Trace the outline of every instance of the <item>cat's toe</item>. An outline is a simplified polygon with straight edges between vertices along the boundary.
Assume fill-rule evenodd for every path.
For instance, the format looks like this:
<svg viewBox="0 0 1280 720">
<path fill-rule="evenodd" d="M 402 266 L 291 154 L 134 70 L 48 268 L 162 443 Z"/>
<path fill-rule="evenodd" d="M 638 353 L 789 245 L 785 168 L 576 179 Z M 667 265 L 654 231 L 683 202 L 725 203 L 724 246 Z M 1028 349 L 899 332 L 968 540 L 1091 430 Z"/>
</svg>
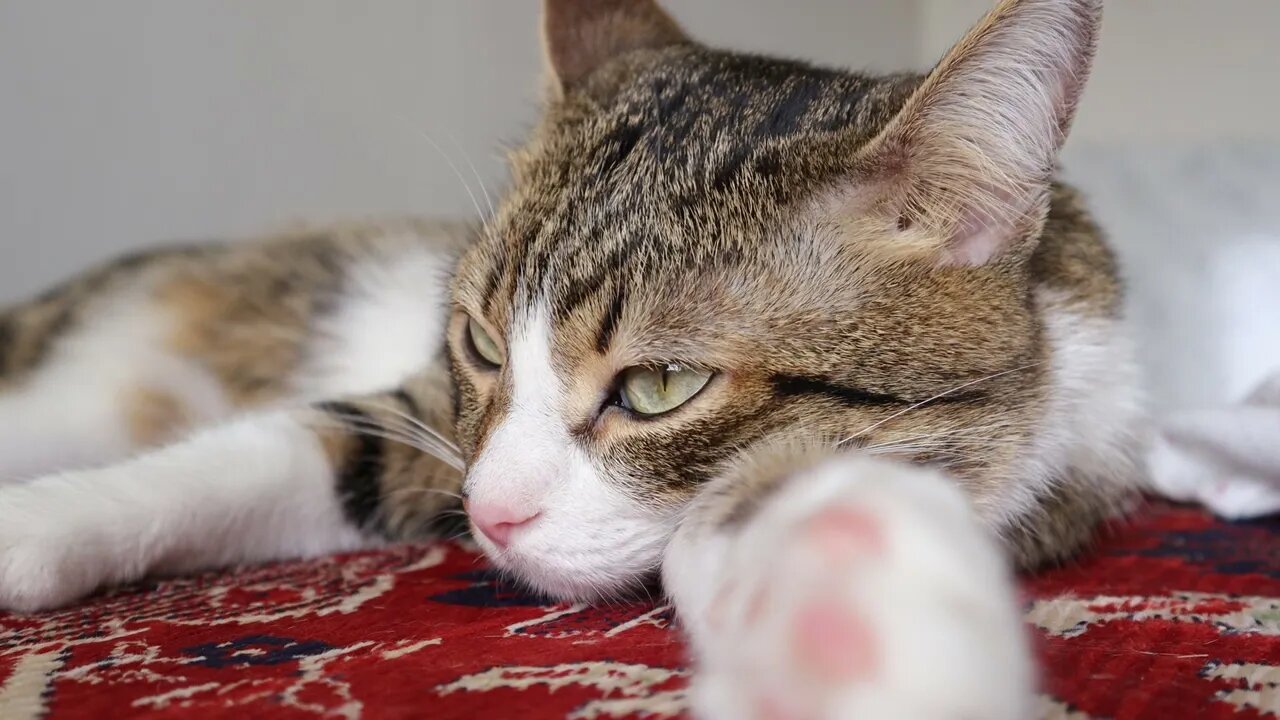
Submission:
<svg viewBox="0 0 1280 720">
<path fill-rule="evenodd" d="M 32 502 L 32 488 L 17 486 L 0 490 L 0 609 L 22 613 L 31 613 L 65 606 L 93 592 L 103 581 L 102 573 L 105 563 L 98 555 L 100 544 L 91 535 L 76 532 L 76 523 L 69 517 L 57 515 L 55 508 L 41 508 L 38 501 Z"/>
<path fill-rule="evenodd" d="M 980 718 L 1019 720 L 1027 716 L 1031 693 L 1031 667 L 1012 585 L 997 549 L 978 526 L 957 490 L 929 471 L 857 458 L 844 458 L 821 465 L 787 481 L 786 489 L 741 530 L 717 593 L 707 607 L 706 628 L 698 642 L 703 667 L 692 694 L 701 717 L 790 718 Z"/>
<path fill-rule="evenodd" d="M 32 613 L 64 606 L 92 592 L 98 586 L 98 580 L 92 570 L 68 559 L 64 550 L 41 547 L 45 543 L 39 535 L 22 538 L 0 537 L 0 609 L 21 613 Z"/>
</svg>

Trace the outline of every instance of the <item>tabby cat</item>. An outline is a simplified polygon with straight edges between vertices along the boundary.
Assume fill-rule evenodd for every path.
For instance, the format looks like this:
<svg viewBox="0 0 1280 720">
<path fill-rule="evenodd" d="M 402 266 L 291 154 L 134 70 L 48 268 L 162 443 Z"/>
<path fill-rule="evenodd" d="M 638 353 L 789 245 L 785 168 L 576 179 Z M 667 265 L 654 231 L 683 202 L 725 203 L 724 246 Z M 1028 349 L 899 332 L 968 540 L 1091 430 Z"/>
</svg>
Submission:
<svg viewBox="0 0 1280 720">
<path fill-rule="evenodd" d="M 477 228 L 416 221 L 362 223 L 241 244 L 162 250 L 113 263 L 0 314 L 0 607 L 28 613 L 73 602 L 100 588 L 165 573 L 338 552 L 432 534 L 463 506 L 476 541 L 498 569 L 553 597 L 610 598 L 660 575 L 698 656 L 692 699 L 702 718 L 1028 718 L 1034 686 L 1006 558 L 1026 569 L 1068 557 L 1138 484 L 1141 422 L 1114 261 L 1076 193 L 1052 176 L 1093 56 L 1101 0 L 1003 0 L 926 75 L 874 76 L 713 49 L 693 41 L 651 0 L 546 0 L 544 34 L 550 79 L 543 119 L 511 157 L 512 187 L 495 214 Z"/>
</svg>

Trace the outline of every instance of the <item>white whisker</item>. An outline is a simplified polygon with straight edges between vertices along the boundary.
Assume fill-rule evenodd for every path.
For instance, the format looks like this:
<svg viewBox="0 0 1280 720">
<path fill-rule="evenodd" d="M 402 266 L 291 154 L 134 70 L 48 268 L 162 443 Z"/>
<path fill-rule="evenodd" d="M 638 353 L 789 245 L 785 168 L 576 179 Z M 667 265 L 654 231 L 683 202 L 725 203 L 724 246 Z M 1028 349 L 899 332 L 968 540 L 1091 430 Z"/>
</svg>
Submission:
<svg viewBox="0 0 1280 720">
<path fill-rule="evenodd" d="M 485 218 L 484 213 L 470 185 L 453 160 L 433 138 L 414 123 L 411 118 L 399 111 L 391 110 L 392 114 L 420 137 L 430 144 L 444 159 L 453 172 L 455 176 L 463 186 L 472 203 L 478 218 Z"/>
<path fill-rule="evenodd" d="M 887 417 L 840 441 L 837 446 L 842 445 L 867 433 L 911 411 L 966 388 L 1007 375 L 1025 370 L 1043 364 L 1041 361 L 1002 371 L 958 385 L 931 397 L 913 404 Z"/>
<path fill-rule="evenodd" d="M 449 448 L 425 443 L 421 439 L 397 429 L 360 417 L 337 414 L 329 414 L 323 419 L 313 420 L 314 425 L 347 431 L 391 441 L 417 450 L 442 461 L 454 469 L 461 471 L 465 469 L 461 457 Z"/>
<path fill-rule="evenodd" d="M 419 419 L 384 402 L 378 402 L 374 403 L 370 403 L 371 406 L 392 414 L 405 421 L 418 430 L 441 443 L 455 450 L 458 449 L 457 445 L 439 431 L 427 425 Z"/>
<path fill-rule="evenodd" d="M 366 420 L 362 418 L 367 424 L 390 431 L 394 431 L 424 446 L 436 447 L 454 457 L 461 459 L 461 453 L 455 444 L 447 438 L 408 415 L 389 407 L 376 404 L 370 404 L 373 408 L 381 409 L 391 414 L 391 418 L 370 418 Z"/>
<path fill-rule="evenodd" d="M 392 499 L 404 496 L 421 495 L 441 495 L 462 501 L 462 497 L 460 494 L 438 488 L 426 487 L 404 487 L 395 489 L 384 495 L 384 499 Z"/>
<path fill-rule="evenodd" d="M 452 134 L 446 132 L 446 136 L 460 153 L 470 169 L 474 178 L 480 186 L 487 205 L 489 210 L 489 218 L 491 219 L 496 216 L 496 210 L 491 196 L 482 178 L 467 152 Z"/>
</svg>

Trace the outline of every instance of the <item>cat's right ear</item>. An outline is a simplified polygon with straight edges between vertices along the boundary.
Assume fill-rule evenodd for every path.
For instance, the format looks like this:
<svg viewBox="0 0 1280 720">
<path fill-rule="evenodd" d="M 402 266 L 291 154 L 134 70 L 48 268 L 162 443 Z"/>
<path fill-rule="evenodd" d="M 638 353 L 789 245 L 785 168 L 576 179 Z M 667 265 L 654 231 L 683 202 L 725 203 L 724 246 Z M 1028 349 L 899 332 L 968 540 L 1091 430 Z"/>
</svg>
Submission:
<svg viewBox="0 0 1280 720">
<path fill-rule="evenodd" d="M 553 92 L 560 94 L 579 86 L 598 69 L 623 54 L 640 49 L 654 49 L 688 42 L 688 38 L 673 19 L 653 0 L 543 0 L 543 41 Z"/>
<path fill-rule="evenodd" d="M 1101 17 L 1102 0 L 1003 0 L 941 60 L 913 93 L 896 117 L 860 152 L 861 179 L 872 194 L 893 240 L 891 248 L 907 256 L 926 256 L 943 265 L 984 265 L 1017 248 L 1027 248 L 1047 208 L 1052 174 L 1091 66 Z"/>
</svg>

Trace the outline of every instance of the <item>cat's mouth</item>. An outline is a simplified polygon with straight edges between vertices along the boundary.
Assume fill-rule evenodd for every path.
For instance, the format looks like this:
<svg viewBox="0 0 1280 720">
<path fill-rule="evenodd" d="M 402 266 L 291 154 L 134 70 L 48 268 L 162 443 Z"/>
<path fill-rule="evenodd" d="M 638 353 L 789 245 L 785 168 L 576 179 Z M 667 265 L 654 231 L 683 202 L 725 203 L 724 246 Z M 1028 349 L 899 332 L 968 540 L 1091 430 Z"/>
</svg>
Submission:
<svg viewBox="0 0 1280 720">
<path fill-rule="evenodd" d="M 589 533 L 565 532 L 540 521 L 502 547 L 472 526 L 472 537 L 495 568 L 538 593 L 560 600 L 594 602 L 609 600 L 649 598 L 657 597 L 658 569 L 666 538 L 657 539 L 654 533 L 638 532 L 630 536 L 612 535 L 608 538 L 591 538 Z"/>
<path fill-rule="evenodd" d="M 648 571 L 620 581 L 611 581 L 606 585 L 598 585 L 586 580 L 565 575 L 553 575 L 548 573 L 546 568 L 517 561 L 509 564 L 494 563 L 497 569 L 506 577 L 538 594 L 560 602 L 592 604 L 637 601 L 652 601 L 663 596 L 659 572 Z"/>
</svg>

